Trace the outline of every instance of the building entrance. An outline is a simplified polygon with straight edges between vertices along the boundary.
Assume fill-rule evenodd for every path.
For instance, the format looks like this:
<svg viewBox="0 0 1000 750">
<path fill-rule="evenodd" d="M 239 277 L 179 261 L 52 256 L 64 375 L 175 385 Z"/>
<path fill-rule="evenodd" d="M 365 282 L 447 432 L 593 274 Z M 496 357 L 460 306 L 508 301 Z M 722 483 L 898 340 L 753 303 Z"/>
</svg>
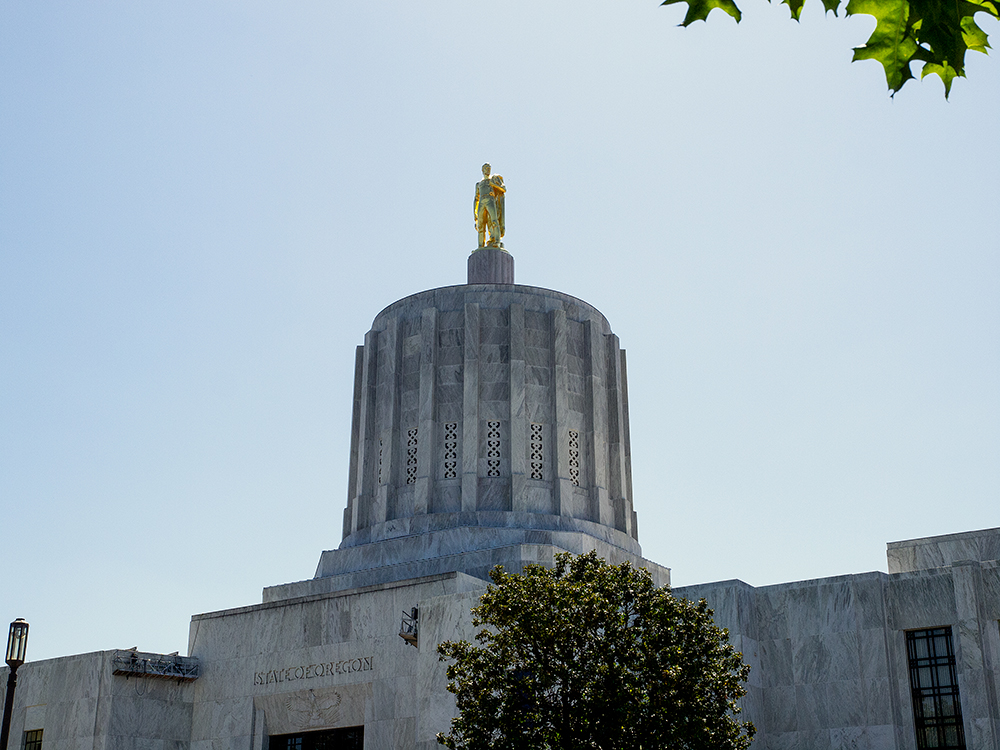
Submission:
<svg viewBox="0 0 1000 750">
<path fill-rule="evenodd" d="M 364 726 L 357 727 L 341 728 L 296 734 L 269 736 L 269 750 L 363 750 Z"/>
</svg>

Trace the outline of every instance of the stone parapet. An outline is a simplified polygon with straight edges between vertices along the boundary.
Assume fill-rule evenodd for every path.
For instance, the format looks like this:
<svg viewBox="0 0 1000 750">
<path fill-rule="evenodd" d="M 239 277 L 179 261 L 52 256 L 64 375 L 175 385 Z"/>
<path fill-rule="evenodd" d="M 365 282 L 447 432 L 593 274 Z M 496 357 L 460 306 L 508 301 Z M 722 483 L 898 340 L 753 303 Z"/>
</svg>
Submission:
<svg viewBox="0 0 1000 750">
<path fill-rule="evenodd" d="M 983 530 L 937 536 L 887 543 L 888 569 L 890 573 L 909 572 L 950 566 L 956 563 L 970 561 L 982 562 L 1000 559 L 1000 527 Z"/>
</svg>

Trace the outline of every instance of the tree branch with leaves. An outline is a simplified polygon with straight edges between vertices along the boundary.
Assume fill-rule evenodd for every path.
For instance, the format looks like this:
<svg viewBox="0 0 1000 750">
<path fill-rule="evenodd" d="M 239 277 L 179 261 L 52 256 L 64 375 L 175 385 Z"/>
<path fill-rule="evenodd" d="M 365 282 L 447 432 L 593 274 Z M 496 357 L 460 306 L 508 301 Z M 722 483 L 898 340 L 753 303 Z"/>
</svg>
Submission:
<svg viewBox="0 0 1000 750">
<path fill-rule="evenodd" d="M 529 564 L 522 575 L 507 573 L 500 565 L 491 572 L 492 583 L 473 612 L 477 645 L 466 641 L 447 641 L 438 647 L 441 660 L 448 660 L 448 689 L 456 696 L 459 715 L 452 720 L 450 733 L 437 735 L 439 743 L 457 750 L 650 750 L 673 748 L 692 750 L 746 750 L 755 731 L 751 723 L 736 720 L 749 669 L 728 640 L 728 632 L 715 626 L 705 600 L 695 603 L 673 596 L 668 588 L 655 588 L 648 572 L 625 563 L 613 567 L 592 552 L 579 557 L 564 553 L 556 555 L 554 569 Z"/>
<path fill-rule="evenodd" d="M 921 78 L 934 73 L 942 79 L 947 97 L 955 77 L 965 77 L 965 54 L 969 49 L 986 54 L 989 47 L 987 35 L 976 23 L 975 16 L 981 12 L 1000 20 L 1000 0 L 848 0 L 843 7 L 846 15 L 866 14 L 876 18 L 876 28 L 864 46 L 855 48 L 853 61 L 875 59 L 883 65 L 889 90 L 894 94 L 909 80 L 914 78 L 911 65 L 922 62 Z M 681 25 L 687 26 L 696 21 L 705 20 L 712 9 L 721 9 L 739 22 L 743 14 L 733 0 L 663 0 L 662 5 L 688 2 L 688 10 Z M 780 0 L 790 8 L 792 19 L 799 20 L 805 0 Z M 826 10 L 837 15 L 842 6 L 842 0 L 821 0 Z"/>
</svg>

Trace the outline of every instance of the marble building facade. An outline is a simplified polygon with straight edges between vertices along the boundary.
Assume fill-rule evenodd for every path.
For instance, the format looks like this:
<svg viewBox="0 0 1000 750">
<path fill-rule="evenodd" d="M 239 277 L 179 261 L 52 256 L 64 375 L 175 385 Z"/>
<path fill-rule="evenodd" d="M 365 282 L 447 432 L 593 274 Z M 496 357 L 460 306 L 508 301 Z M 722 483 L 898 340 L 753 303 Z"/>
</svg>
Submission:
<svg viewBox="0 0 1000 750">
<path fill-rule="evenodd" d="M 513 284 L 513 258 L 502 249 L 487 247 L 469 257 L 469 284 L 426 291 L 398 301 L 379 313 L 356 354 L 349 484 L 340 546 L 322 553 L 313 579 L 265 588 L 261 603 L 192 617 L 187 656 L 111 650 L 27 663 L 19 670 L 10 742 L 25 750 L 308 750 L 319 748 L 429 750 L 455 710 L 435 648 L 442 640 L 472 637 L 471 612 L 494 565 L 516 570 L 528 563 L 550 564 L 555 553 L 597 551 L 612 562 L 628 561 L 648 569 L 660 586 L 670 584 L 670 570 L 642 557 L 632 500 L 626 357 L 606 318 L 591 305 L 561 292 Z M 1000 750 L 1000 528 L 889 544 L 887 571 L 754 588 L 738 580 L 675 589 L 677 595 L 706 599 L 752 669 L 743 710 L 759 729 L 754 748 L 781 749 L 961 747 Z"/>
</svg>

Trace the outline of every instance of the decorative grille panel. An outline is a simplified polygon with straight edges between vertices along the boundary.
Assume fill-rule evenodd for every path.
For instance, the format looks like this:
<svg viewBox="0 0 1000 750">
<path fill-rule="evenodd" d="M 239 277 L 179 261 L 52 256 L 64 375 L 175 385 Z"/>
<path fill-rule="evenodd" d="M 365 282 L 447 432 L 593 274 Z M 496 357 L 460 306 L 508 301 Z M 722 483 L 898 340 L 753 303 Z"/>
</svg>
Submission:
<svg viewBox="0 0 1000 750">
<path fill-rule="evenodd" d="M 500 421 L 487 421 L 487 477 L 498 477 L 501 475 L 500 470 L 501 460 L 501 442 Z"/>
<path fill-rule="evenodd" d="M 415 484 L 417 471 L 418 432 L 418 428 L 413 428 L 408 430 L 406 472 L 406 484 L 410 485 Z"/>
<path fill-rule="evenodd" d="M 533 422 L 530 426 L 530 475 L 531 479 L 540 480 L 544 479 L 544 461 L 543 426 Z"/>
<path fill-rule="evenodd" d="M 573 486 L 580 486 L 580 444 L 578 431 L 573 430 L 569 430 L 569 473 L 571 482 Z"/>
<path fill-rule="evenodd" d="M 444 424 L 444 479 L 452 479 L 457 477 L 457 451 L 458 441 L 457 434 L 458 422 L 449 422 Z"/>
</svg>

